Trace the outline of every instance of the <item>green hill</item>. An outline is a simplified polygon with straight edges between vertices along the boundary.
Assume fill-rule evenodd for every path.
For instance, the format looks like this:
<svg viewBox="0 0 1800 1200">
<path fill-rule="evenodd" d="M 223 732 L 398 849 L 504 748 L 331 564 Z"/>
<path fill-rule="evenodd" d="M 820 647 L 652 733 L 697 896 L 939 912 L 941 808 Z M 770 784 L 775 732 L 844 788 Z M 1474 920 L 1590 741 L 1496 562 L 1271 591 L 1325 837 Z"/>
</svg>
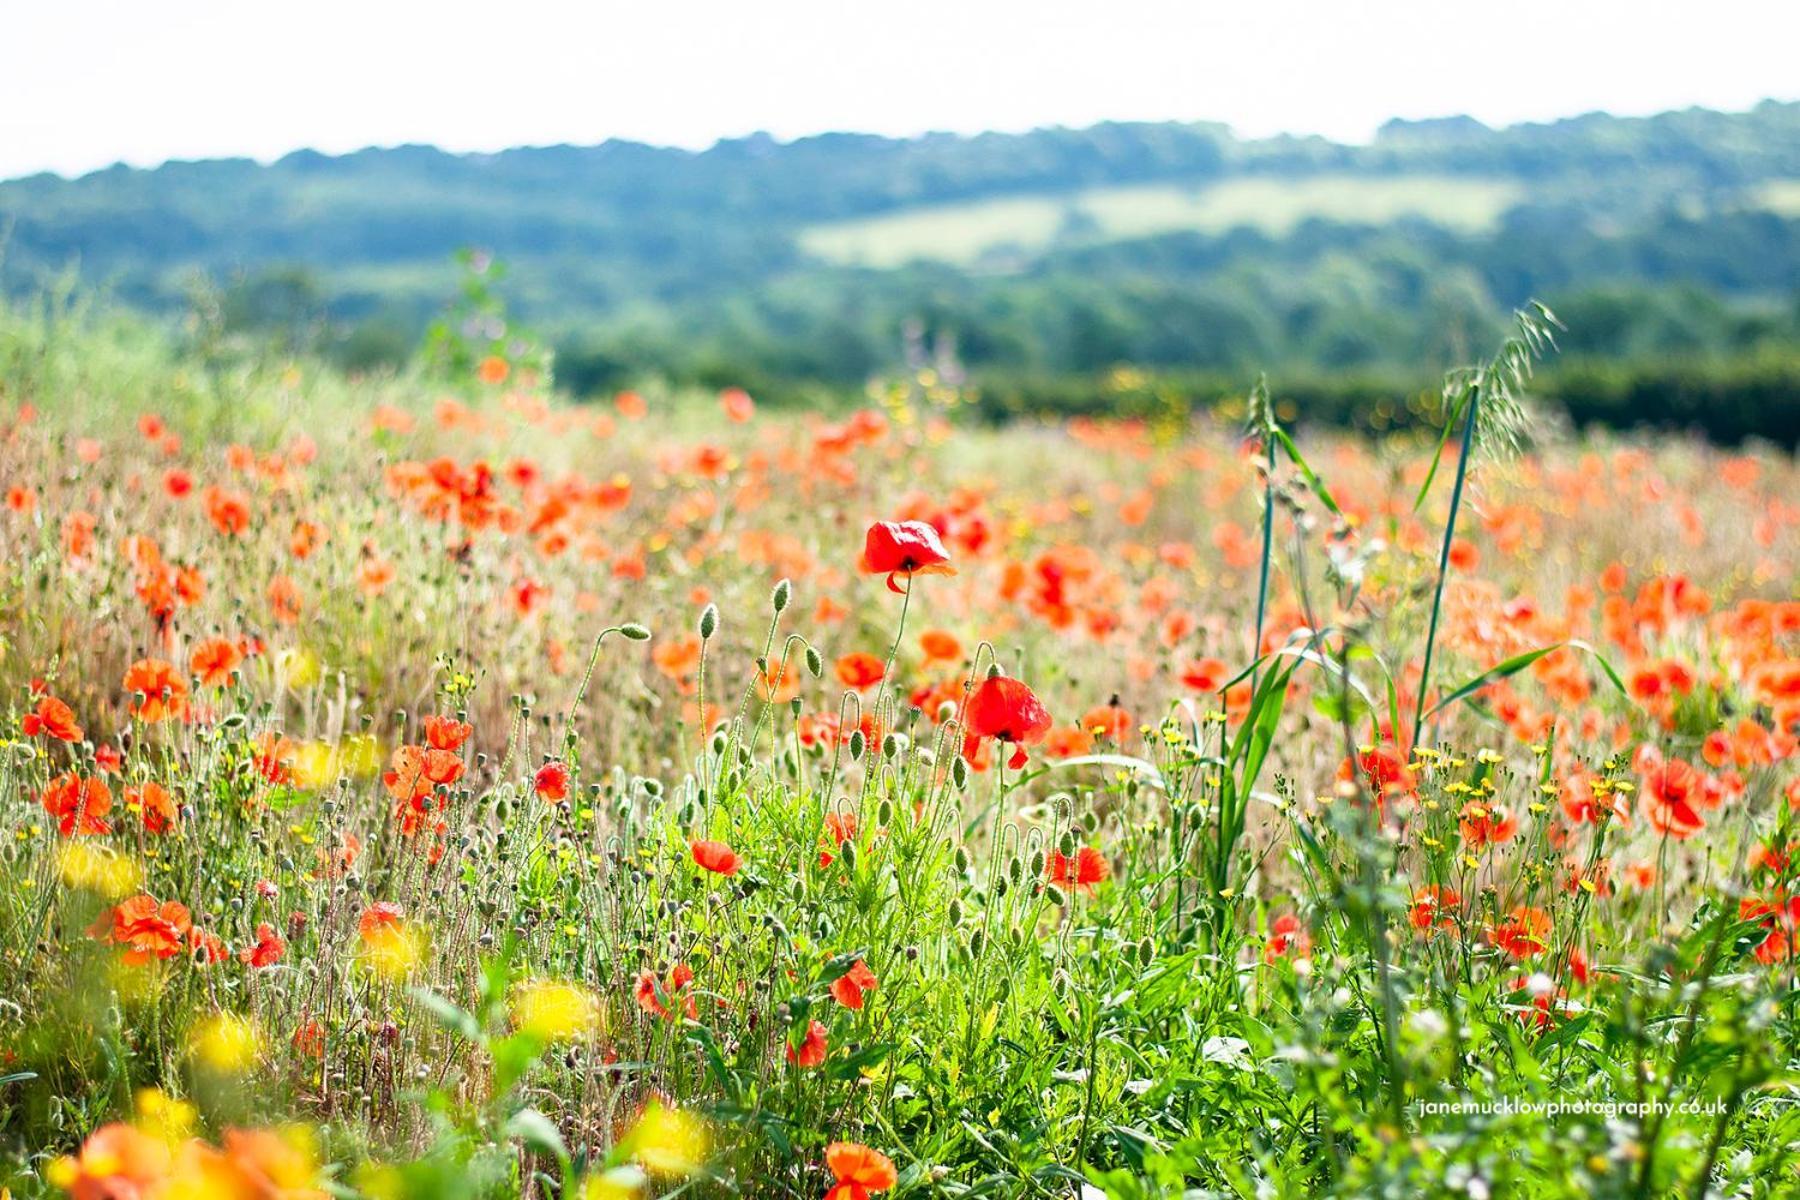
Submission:
<svg viewBox="0 0 1800 1200">
<path fill-rule="evenodd" d="M 227 160 L 107 169 L 71 181 L 46 175 L 0 183 L 0 288 L 28 295 L 70 275 L 147 310 L 179 310 L 204 279 L 235 326 L 315 343 L 353 363 L 372 363 L 410 346 L 455 286 L 454 250 L 479 245 L 509 263 L 508 301 L 559 344 L 566 384 L 602 389 L 646 372 L 697 381 L 734 376 L 765 385 L 853 386 L 896 361 L 909 325 L 979 376 L 1098 372 L 1114 365 L 1229 371 L 1438 366 L 1485 342 L 1508 308 L 1534 295 L 1583 313 L 1574 349 L 1603 356 L 1724 355 L 1800 340 L 1800 105 L 1768 102 L 1745 114 L 1692 110 L 1636 120 L 1600 115 L 1494 130 L 1467 119 L 1391 123 L 1367 146 L 1291 137 L 1244 141 L 1211 124 L 1105 124 L 1088 129 L 899 139 L 837 133 L 783 144 L 759 135 L 692 152 L 618 141 L 460 156 L 416 145 L 333 157 L 302 151 L 269 165 Z"/>
</svg>

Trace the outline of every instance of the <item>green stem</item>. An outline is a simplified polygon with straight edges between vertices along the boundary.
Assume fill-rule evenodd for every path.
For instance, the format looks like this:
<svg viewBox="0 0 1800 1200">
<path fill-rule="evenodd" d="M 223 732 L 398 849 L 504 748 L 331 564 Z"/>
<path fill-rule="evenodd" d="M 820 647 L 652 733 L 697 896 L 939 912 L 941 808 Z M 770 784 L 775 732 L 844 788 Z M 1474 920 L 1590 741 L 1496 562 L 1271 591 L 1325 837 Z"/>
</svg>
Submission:
<svg viewBox="0 0 1800 1200">
<path fill-rule="evenodd" d="M 1472 450 L 1473 437 L 1478 421 L 1480 398 L 1480 388 L 1476 385 L 1470 392 L 1449 510 L 1441 550 L 1431 616 L 1416 700 L 1415 717 L 1407 757 L 1420 741 L 1429 681 L 1452 545 Z M 1394 733 L 1397 742 L 1399 734 L 1397 729 Z"/>
</svg>

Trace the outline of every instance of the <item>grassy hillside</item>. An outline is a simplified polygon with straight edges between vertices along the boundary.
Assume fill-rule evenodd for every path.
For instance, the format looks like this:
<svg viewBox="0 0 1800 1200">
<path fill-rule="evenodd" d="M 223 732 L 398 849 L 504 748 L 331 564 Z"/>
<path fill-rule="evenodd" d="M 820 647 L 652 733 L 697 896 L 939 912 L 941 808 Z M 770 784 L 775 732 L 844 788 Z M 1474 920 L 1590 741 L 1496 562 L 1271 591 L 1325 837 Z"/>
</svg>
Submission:
<svg viewBox="0 0 1800 1200">
<path fill-rule="evenodd" d="M 1356 225 L 1385 225 L 1409 216 L 1449 229 L 1471 233 L 1491 230 L 1523 193 L 1515 181 L 1418 174 L 1371 177 L 1332 172 L 1298 178 L 1246 177 L 1216 182 L 1148 184 L 1091 189 L 1065 195 L 1029 195 L 917 208 L 855 220 L 820 224 L 801 231 L 800 246 L 809 253 L 836 263 L 890 268 L 926 258 L 971 267 L 1013 254 L 1038 251 L 1056 242 L 1086 243 L 1127 240 L 1186 230 L 1218 235 L 1237 229 L 1251 229 L 1279 239 L 1309 220 Z M 1779 190 L 1766 193 L 1771 206 L 1781 201 Z"/>
<path fill-rule="evenodd" d="M 1425 379 L 1500 331 L 1509 310 L 1535 297 L 1594 318 L 1570 331 L 1580 351 L 1620 359 L 1674 354 L 1718 361 L 1800 344 L 1799 104 L 1766 103 L 1747 113 L 1678 112 L 1641 120 L 1599 116 L 1495 130 L 1465 119 L 1392 124 L 1366 147 L 1302 138 L 1243 140 L 1205 124 L 1112 124 L 1081 130 L 896 139 L 839 134 L 786 143 L 752 136 L 698 153 L 618 142 L 457 156 L 417 145 L 333 157 L 299 152 L 267 166 L 233 159 L 0 182 L 0 289 L 27 296 L 72 278 L 155 312 L 217 312 L 233 331 L 322 351 L 355 368 L 404 358 L 458 285 L 451 255 L 473 245 L 512 265 L 503 289 L 513 310 L 552 338 L 580 391 L 607 391 L 661 377 L 687 383 L 748 382 L 772 393 L 860 390 L 870 376 L 900 367 L 909 336 L 971 376 L 1101 374 L 1123 364 L 1150 370 L 1421 370 Z"/>
</svg>

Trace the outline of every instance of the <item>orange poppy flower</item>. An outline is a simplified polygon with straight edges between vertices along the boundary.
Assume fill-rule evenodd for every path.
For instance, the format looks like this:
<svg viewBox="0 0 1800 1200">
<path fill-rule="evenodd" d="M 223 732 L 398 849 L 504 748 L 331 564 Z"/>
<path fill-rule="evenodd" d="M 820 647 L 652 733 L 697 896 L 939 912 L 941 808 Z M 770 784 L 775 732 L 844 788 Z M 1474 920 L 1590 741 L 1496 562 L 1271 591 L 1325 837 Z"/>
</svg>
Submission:
<svg viewBox="0 0 1800 1200">
<path fill-rule="evenodd" d="M 214 638 L 197 644 L 190 657 L 190 670 L 203 686 L 216 688 L 228 685 L 232 673 L 242 661 L 242 653 L 233 641 L 223 638 Z"/>
<path fill-rule="evenodd" d="M 130 708 L 132 715 L 147 723 L 155 723 L 171 718 L 183 718 L 187 711 L 188 685 L 169 663 L 159 659 L 142 659 L 133 663 L 126 672 L 122 685 L 125 691 L 133 696 Z"/>
<path fill-rule="evenodd" d="M 875 991 L 879 986 L 877 978 L 862 959 L 858 959 L 848 972 L 831 982 L 830 989 L 833 998 L 844 1007 L 856 1010 L 863 1009 L 866 994 Z"/>
<path fill-rule="evenodd" d="M 33 709 L 25 714 L 21 721 L 21 728 L 24 735 L 30 737 L 39 735 L 69 743 L 80 742 L 84 736 L 84 730 L 77 722 L 72 709 L 63 701 L 47 695 L 39 697 Z"/>
<path fill-rule="evenodd" d="M 874 686 L 882 680 L 885 669 L 885 661 L 873 654 L 865 651 L 855 651 L 840 657 L 835 664 L 835 675 L 845 686 L 857 691 L 862 691 Z"/>
<path fill-rule="evenodd" d="M 192 927 L 189 910 L 177 901 L 159 902 L 149 894 L 141 894 L 120 903 L 102 917 L 89 932 L 107 942 L 128 947 L 123 961 L 131 965 L 140 965 L 154 958 L 169 959 L 181 953 Z"/>
<path fill-rule="evenodd" d="M 100 778 L 85 778 L 72 774 L 65 774 L 52 779 L 39 799 L 43 808 L 58 820 L 58 828 L 63 836 L 101 835 L 110 832 L 111 826 L 103 817 L 112 808 L 113 798 L 109 786 Z"/>
<path fill-rule="evenodd" d="M 127 808 L 138 812 L 146 831 L 153 834 L 166 833 L 177 823 L 178 811 L 171 794 L 162 786 L 154 782 L 146 782 L 140 785 L 127 787 L 124 791 L 124 800 Z"/>
<path fill-rule="evenodd" d="M 920 643 L 928 667 L 936 663 L 955 662 L 961 659 L 963 651 L 960 641 L 949 632 L 939 629 L 931 629 L 921 634 Z"/>
<path fill-rule="evenodd" d="M 861 1144 L 839 1142 L 828 1145 L 825 1159 L 836 1181 L 826 1194 L 825 1200 L 867 1200 L 871 1194 L 889 1190 L 896 1185 L 898 1178 L 894 1163 L 886 1156 Z"/>
<path fill-rule="evenodd" d="M 428 745 L 435 749 L 452 752 L 458 751 L 472 732 L 472 725 L 449 717 L 430 715 L 424 718 L 422 723 Z"/>
</svg>

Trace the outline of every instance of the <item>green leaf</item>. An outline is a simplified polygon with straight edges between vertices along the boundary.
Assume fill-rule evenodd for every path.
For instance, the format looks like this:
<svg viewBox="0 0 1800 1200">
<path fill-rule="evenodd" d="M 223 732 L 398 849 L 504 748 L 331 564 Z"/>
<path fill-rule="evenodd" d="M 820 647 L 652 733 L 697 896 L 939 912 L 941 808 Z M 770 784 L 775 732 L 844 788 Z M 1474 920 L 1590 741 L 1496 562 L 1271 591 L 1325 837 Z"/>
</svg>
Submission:
<svg viewBox="0 0 1800 1200">
<path fill-rule="evenodd" d="M 524 1144 L 540 1151 L 554 1155 L 562 1163 L 568 1163 L 570 1154 L 557 1127 L 552 1121 L 537 1109 L 528 1107 L 515 1112 L 507 1121 L 505 1131 L 508 1136 L 519 1138 Z"/>
<path fill-rule="evenodd" d="M 1342 511 L 1328 489 L 1304 458 L 1288 433 L 1277 426 L 1272 431 L 1275 438 L 1282 447 L 1293 465 L 1298 469 L 1309 488 L 1322 504 L 1336 516 L 1343 517 Z"/>
<path fill-rule="evenodd" d="M 425 1008 L 443 1028 L 462 1037 L 469 1042 L 479 1042 L 481 1038 L 481 1028 L 475 1017 L 470 1013 L 428 988 L 417 987 L 410 989 L 412 997 Z"/>
<path fill-rule="evenodd" d="M 1453 704 L 1497 681 L 1511 676 L 1559 649 L 1568 648 L 1580 650 L 1596 660 L 1608 678 L 1622 695 L 1629 695 L 1627 687 L 1612 664 L 1594 647 L 1582 640 L 1572 639 L 1521 653 L 1503 661 L 1462 684 L 1425 712 L 1425 717 L 1429 718 Z"/>
</svg>

